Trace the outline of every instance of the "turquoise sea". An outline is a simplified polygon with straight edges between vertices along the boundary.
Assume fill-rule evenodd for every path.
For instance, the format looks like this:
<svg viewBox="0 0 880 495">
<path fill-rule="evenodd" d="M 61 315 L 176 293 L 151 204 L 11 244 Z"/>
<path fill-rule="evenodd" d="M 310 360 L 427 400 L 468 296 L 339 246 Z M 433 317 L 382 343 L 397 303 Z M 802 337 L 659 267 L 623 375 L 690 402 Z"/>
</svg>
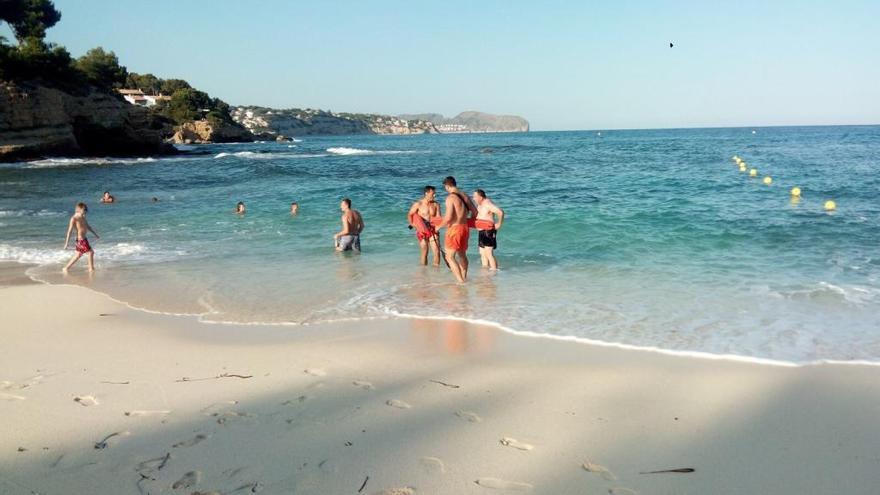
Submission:
<svg viewBox="0 0 880 495">
<path fill-rule="evenodd" d="M 278 323 L 278 332 L 296 332 L 299 325 L 324 321 L 405 316 L 455 317 L 494 323 L 511 330 L 670 350 L 713 353 L 796 362 L 831 360 L 880 362 L 880 126 L 565 132 L 466 135 L 305 137 L 299 142 L 185 146 L 180 156 L 137 159 L 53 159 L 0 165 L 0 259 L 38 264 L 28 272 L 39 281 L 84 285 L 140 308 L 171 313 L 201 314 L 205 321 Z M 476 236 L 472 236 L 472 280 L 461 288 L 446 269 L 419 266 L 416 240 L 406 223 L 406 211 L 426 183 L 438 186 L 445 175 L 455 175 L 466 192 L 482 187 L 509 215 L 499 236 L 500 273 L 477 269 Z M 60 249 L 74 202 L 89 202 L 89 221 L 103 237 L 93 241 L 99 271 L 90 278 L 83 262 L 64 278 L 58 271 L 71 252 Z M 338 202 L 347 195 L 365 218 L 362 255 L 337 255 L 331 235 L 339 229 Z M 733 164 L 735 154 L 760 171 L 752 180 Z M 96 201 L 109 188 L 119 203 L 102 206 Z M 249 212 L 241 218 L 231 212 L 238 200 L 246 202 Z M 794 203 L 787 192 L 795 185 L 803 189 L 802 200 Z M 299 216 L 289 215 L 291 200 L 301 204 Z M 837 201 L 837 211 L 823 211 L 827 199 Z M 763 185 L 763 176 L 772 175 L 772 185 Z"/>
</svg>

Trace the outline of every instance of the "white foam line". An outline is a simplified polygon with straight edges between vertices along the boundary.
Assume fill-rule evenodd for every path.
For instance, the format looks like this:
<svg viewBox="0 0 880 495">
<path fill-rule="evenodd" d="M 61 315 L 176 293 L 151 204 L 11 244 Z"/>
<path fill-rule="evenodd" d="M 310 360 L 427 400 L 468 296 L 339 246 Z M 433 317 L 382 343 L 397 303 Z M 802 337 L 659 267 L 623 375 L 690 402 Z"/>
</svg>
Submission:
<svg viewBox="0 0 880 495">
<path fill-rule="evenodd" d="M 701 351 L 686 351 L 603 341 L 582 337 L 547 334 L 531 331 L 516 330 L 492 321 L 452 316 L 426 316 L 396 312 L 392 310 L 385 310 L 387 316 L 337 318 L 311 322 L 241 322 L 217 320 L 205 320 L 206 315 L 217 314 L 214 310 L 198 313 L 183 313 L 165 312 L 136 306 L 128 302 L 117 299 L 106 293 L 81 285 L 61 283 L 50 283 L 30 275 L 28 270 L 24 273 L 37 283 L 52 285 L 78 287 L 103 296 L 132 310 L 165 316 L 195 318 L 198 323 L 213 325 L 242 326 L 301 327 L 329 324 L 382 320 L 394 318 L 445 321 L 460 321 L 477 325 L 490 326 L 519 337 L 550 339 L 586 345 L 642 352 L 648 352 L 677 357 L 686 357 L 706 360 L 738 362 L 761 365 L 794 368 L 827 365 L 880 366 L 880 362 L 863 360 L 840 360 L 824 359 L 802 362 L 797 362 L 728 354 L 718 354 Z"/>
<path fill-rule="evenodd" d="M 385 310 L 389 315 L 398 318 L 434 320 L 446 320 L 461 321 L 473 324 L 490 326 L 517 336 L 557 340 L 601 347 L 605 347 L 644 352 L 650 352 L 679 357 L 689 357 L 707 360 L 740 362 L 770 366 L 787 367 L 800 367 L 824 365 L 830 364 L 837 365 L 842 364 L 851 365 L 880 366 L 880 362 L 863 360 L 842 361 L 825 359 L 802 362 L 796 362 L 730 354 L 719 354 L 701 351 L 690 351 L 666 349 L 652 346 L 643 346 L 597 340 L 583 337 L 556 335 L 530 331 L 516 330 L 492 321 L 452 316 L 425 316 L 395 312 L 391 310 Z"/>
</svg>

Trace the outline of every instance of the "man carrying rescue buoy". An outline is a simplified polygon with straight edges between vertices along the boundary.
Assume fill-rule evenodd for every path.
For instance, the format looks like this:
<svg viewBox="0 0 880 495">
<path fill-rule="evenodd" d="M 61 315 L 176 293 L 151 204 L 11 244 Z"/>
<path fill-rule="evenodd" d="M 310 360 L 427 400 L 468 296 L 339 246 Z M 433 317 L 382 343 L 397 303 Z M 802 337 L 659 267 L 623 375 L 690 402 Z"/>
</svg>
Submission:
<svg viewBox="0 0 880 495">
<path fill-rule="evenodd" d="M 477 211 L 467 195 L 458 190 L 455 178 L 450 176 L 443 181 L 444 187 L 448 194 L 445 204 L 445 214 L 438 228 L 447 228 L 444 243 L 446 250 L 445 257 L 453 274 L 460 283 L 464 283 L 467 279 L 468 265 L 467 251 L 469 238 L 469 230 L 468 219 L 475 219 Z"/>
<path fill-rule="evenodd" d="M 420 249 L 420 260 L 422 265 L 427 265 L 429 245 L 433 253 L 433 265 L 438 267 L 440 263 L 439 236 L 437 231 L 431 223 L 431 219 L 440 216 L 440 204 L 435 200 L 436 191 L 436 187 L 428 185 L 424 187 L 424 193 L 423 198 L 413 203 L 408 213 L 407 218 L 409 223 L 415 230 Z"/>
</svg>

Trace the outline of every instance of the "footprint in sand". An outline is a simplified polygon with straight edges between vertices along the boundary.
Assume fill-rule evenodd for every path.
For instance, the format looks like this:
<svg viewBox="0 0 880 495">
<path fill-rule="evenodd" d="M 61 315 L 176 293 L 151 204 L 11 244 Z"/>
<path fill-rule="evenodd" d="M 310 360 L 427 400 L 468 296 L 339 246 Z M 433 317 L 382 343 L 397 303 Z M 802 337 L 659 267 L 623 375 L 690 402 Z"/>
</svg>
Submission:
<svg viewBox="0 0 880 495">
<path fill-rule="evenodd" d="M 374 492 L 374 495 L 414 495 L 416 492 L 415 488 L 406 486 L 408 487 L 401 487 L 386 489 L 379 492 Z"/>
<path fill-rule="evenodd" d="M 13 401 L 19 401 L 27 399 L 24 396 L 16 395 L 17 394 L 0 393 L 0 400 Z"/>
<path fill-rule="evenodd" d="M 613 487 L 608 489 L 608 493 L 611 495 L 638 495 L 638 492 L 628 488 L 622 487 Z"/>
<path fill-rule="evenodd" d="M 594 473 L 600 475 L 604 479 L 608 481 L 614 481 L 618 479 L 609 469 L 602 465 L 596 464 L 589 460 L 586 460 L 582 465 L 583 469 L 589 472 Z"/>
<path fill-rule="evenodd" d="M 115 432 L 108 435 L 99 441 L 94 444 L 94 448 L 98 450 L 104 449 L 111 446 L 110 440 L 114 440 L 114 442 L 119 439 L 126 437 L 130 435 L 130 431 L 124 431 L 120 432 Z"/>
<path fill-rule="evenodd" d="M 386 405 L 397 408 L 404 409 L 408 409 L 412 407 L 411 405 L 406 402 L 402 400 L 395 399 L 391 399 L 386 401 Z"/>
<path fill-rule="evenodd" d="M 179 442 L 171 446 L 173 447 L 171 448 L 191 447 L 196 445 L 206 439 L 210 438 L 210 435 L 204 434 L 196 434 L 193 438 Z"/>
<path fill-rule="evenodd" d="M 442 460 L 436 457 L 431 457 L 422 457 L 418 460 L 420 464 L 426 472 L 433 474 L 442 474 L 446 472 L 445 466 Z"/>
<path fill-rule="evenodd" d="M 533 489 L 532 485 L 528 483 L 514 481 L 510 481 L 491 477 L 477 479 L 474 483 L 484 488 L 514 491 L 529 491 Z"/>
<path fill-rule="evenodd" d="M 133 410 L 124 412 L 125 416 L 135 417 L 140 416 L 156 416 L 167 415 L 172 412 L 169 410 Z"/>
<path fill-rule="evenodd" d="M 533 450 L 534 446 L 530 444 L 516 440 L 513 438 L 505 437 L 500 440 L 501 444 L 505 446 L 509 446 L 520 450 L 527 451 Z"/>
<path fill-rule="evenodd" d="M 216 416 L 220 412 L 226 410 L 230 407 L 238 404 L 238 400 L 231 400 L 233 401 L 228 401 L 216 403 L 210 405 L 202 409 L 201 412 L 203 415 L 212 416 Z"/>
<path fill-rule="evenodd" d="M 352 382 L 352 385 L 361 388 L 365 390 L 374 390 L 374 388 L 373 384 L 367 381 L 364 381 L 356 380 Z"/>
<path fill-rule="evenodd" d="M 310 399 L 310 397 L 306 395 L 302 395 L 293 400 L 288 400 L 281 403 L 281 405 L 287 406 L 294 405 L 299 404 L 297 403 L 302 403 Z"/>
<path fill-rule="evenodd" d="M 80 396 L 74 397 L 74 401 L 85 407 L 97 405 L 100 403 L 94 396 L 90 395 L 86 395 L 84 396 Z"/>
<path fill-rule="evenodd" d="M 190 488 L 196 486 L 201 480 L 201 472 L 197 471 L 191 471 L 183 475 L 178 481 L 177 481 L 172 484 L 172 489 Z"/>
<path fill-rule="evenodd" d="M 308 368 L 304 370 L 304 373 L 314 376 L 319 377 L 323 377 L 327 375 L 327 373 L 325 370 L 318 368 Z"/>
<path fill-rule="evenodd" d="M 460 410 L 455 412 L 455 415 L 462 419 L 466 420 L 466 421 L 474 423 L 478 423 L 482 421 L 482 418 L 477 414 L 473 412 Z"/>
</svg>

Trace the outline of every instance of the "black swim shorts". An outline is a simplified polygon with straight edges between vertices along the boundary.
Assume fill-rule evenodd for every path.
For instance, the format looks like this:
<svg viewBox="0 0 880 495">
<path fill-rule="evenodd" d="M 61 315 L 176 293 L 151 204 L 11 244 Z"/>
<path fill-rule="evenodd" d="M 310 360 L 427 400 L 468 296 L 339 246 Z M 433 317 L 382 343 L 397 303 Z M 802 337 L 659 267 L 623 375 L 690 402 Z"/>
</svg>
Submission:
<svg viewBox="0 0 880 495">
<path fill-rule="evenodd" d="M 497 245 L 497 232 L 494 228 L 490 230 L 479 230 L 478 244 L 480 248 L 487 247 L 494 249 L 496 249 Z"/>
</svg>

